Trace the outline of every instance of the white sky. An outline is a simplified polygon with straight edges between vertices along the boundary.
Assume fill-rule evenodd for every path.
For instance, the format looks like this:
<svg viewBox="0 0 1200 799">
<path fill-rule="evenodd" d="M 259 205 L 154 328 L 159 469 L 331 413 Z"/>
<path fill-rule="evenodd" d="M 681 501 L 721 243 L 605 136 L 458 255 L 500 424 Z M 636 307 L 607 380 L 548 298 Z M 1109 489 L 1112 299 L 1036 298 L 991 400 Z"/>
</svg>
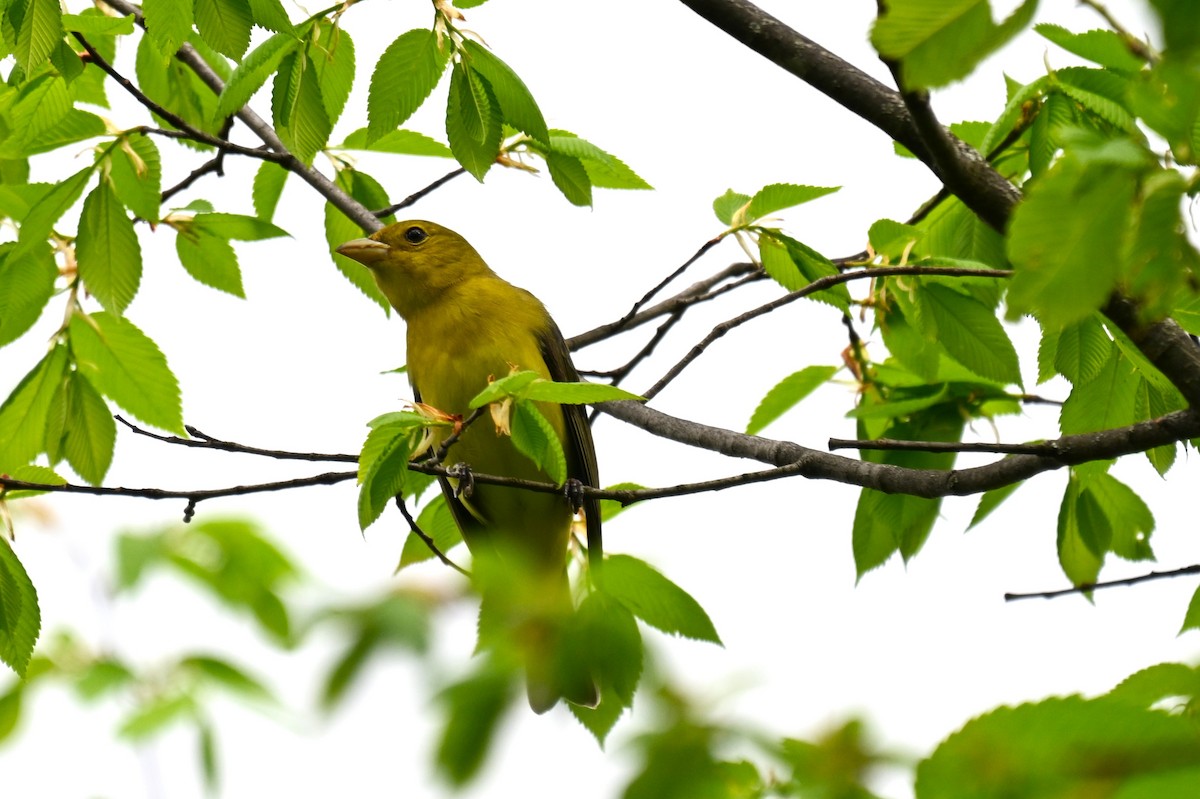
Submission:
<svg viewBox="0 0 1200 799">
<path fill-rule="evenodd" d="M 977 500 L 950 499 L 924 551 L 907 567 L 895 560 L 855 584 L 849 534 L 857 489 L 799 479 L 656 503 L 630 511 L 606 530 L 606 548 L 643 557 L 693 594 L 709 610 L 725 648 L 644 634 L 670 670 L 717 719 L 753 722 L 781 735 L 808 736 L 859 712 L 888 746 L 920 756 L 969 718 L 996 705 L 1073 691 L 1103 692 L 1133 671 L 1160 661 L 1195 658 L 1194 636 L 1176 637 L 1193 583 L 1179 580 L 1099 593 L 1094 607 L 1081 598 L 1004 604 L 1002 593 L 1063 586 L 1055 552 L 1055 518 L 1066 474 L 1038 477 L 976 531 L 962 535 Z M 597 192 L 593 211 L 568 206 L 545 177 L 493 170 L 484 187 L 464 176 L 434 194 L 413 211 L 464 233 L 498 272 L 542 297 L 568 337 L 620 316 L 641 293 L 721 229 L 709 204 L 728 187 L 749 193 L 772 181 L 845 186 L 840 193 L 785 214 L 788 231 L 831 257 L 863 249 L 867 225 L 881 216 L 902 220 L 937 187 L 920 164 L 895 158 L 886 137 L 710 26 L 680 4 L 615 0 L 561 13 L 561 3 L 495 0 L 468 13 L 468 22 L 529 84 L 551 126 L 568 128 L 618 155 L 658 189 L 654 192 Z M 183 503 L 58 497 L 44 504 L 56 519 L 44 529 L 25 518 L 16 547 L 39 589 L 47 632 L 69 626 L 137 663 L 153 664 L 186 647 L 227 653 L 270 681 L 299 714 L 281 719 L 219 700 L 215 705 L 225 798 L 277 795 L 434 796 L 444 793 L 429 765 L 435 720 L 430 677 L 402 657 L 378 662 L 344 707 L 328 722 L 311 713 L 317 680 L 334 656 L 327 638 L 286 656 L 257 644 L 247 623 L 217 615 L 190 587 L 158 578 L 115 607 L 96 602 L 95 582 L 108 572 L 114 532 L 178 520 Z M 380 314 L 336 274 L 325 254 L 320 199 L 293 178 L 278 221 L 294 239 L 239 246 L 248 303 L 191 283 L 176 263 L 171 234 L 141 231 L 147 274 L 128 316 L 160 344 L 183 383 L 186 421 L 217 437 L 282 449 L 354 452 L 366 421 L 410 396 L 403 378 L 379 373 L 403 363 L 403 323 Z M 18 745 L 0 749 L 0 773 L 11 796 L 201 796 L 191 732 L 178 731 L 140 753 L 111 739 L 121 707 L 80 708 L 63 690 L 37 691 Z M 251 514 L 311 573 L 321 590 L 303 598 L 308 606 L 366 596 L 395 584 L 454 590 L 458 578 L 432 565 L 392 578 L 406 527 L 392 511 L 363 537 L 357 533 L 352 485 L 203 503 L 200 517 Z M 761 395 L 780 378 L 808 364 L 837 364 L 846 339 L 833 310 L 808 302 L 742 328 L 716 345 L 653 403 L 664 412 L 741 430 Z M 618 725 L 605 754 L 563 708 L 539 718 L 521 709 L 510 717 L 483 777 L 465 796 L 613 797 L 633 772 L 627 740 L 649 720 L 638 715 Z M 121 433 L 108 485 L 192 488 L 260 481 L 319 471 L 245 457 L 173 449 Z M 603 417 L 595 428 L 603 481 L 663 485 L 736 473 L 755 465 L 685 450 Z M 1182 460 L 1163 482 L 1142 458 L 1127 458 L 1114 472 L 1137 489 L 1156 512 L 1155 548 L 1164 569 L 1200 562 L 1185 490 L 1197 478 L 1195 464 Z M 1003 102 L 1002 70 L 1024 82 L 1041 74 L 1048 45 L 1032 32 L 984 64 L 979 77 L 934 97 L 943 121 L 995 118 Z M 764 7 L 857 66 L 886 80 L 886 71 L 865 43 L 873 3 L 762 3 Z M 372 3 L 354 6 L 344 20 L 357 45 L 360 77 L 337 137 L 365 123 L 366 69 L 395 35 L 432 19 L 426 3 Z M 826 386 L 764 434 L 820 448 L 829 436 L 852 437 L 852 385 Z M 693 312 L 626 387 L 643 390 L 717 322 L 779 293 L 759 286 Z M 449 170 L 447 161 L 362 156 L 361 162 L 398 200 Z M 443 618 L 435 656 L 449 675 L 469 667 L 474 611 L 465 605 Z M 225 182 L 208 178 L 182 199 L 208 197 L 223 209 L 251 213 L 247 181 L 256 165 L 231 157 Z M 10 385 L 33 364 L 62 313 L 57 299 L 33 336 L 0 352 L 0 373 Z M 1002 441 L 1055 436 L 1055 410 L 1033 407 L 1023 418 L 1000 421 Z M 1041 17 L 1079 30 L 1099 24 L 1094 15 L 1065 0 L 1046 0 Z M 641 345 L 632 341 L 577 356 L 580 367 L 612 368 Z M 445 85 L 408 126 L 440 138 Z M 692 268 L 695 280 L 743 257 L 729 242 Z M 1025 324 L 1014 332 L 1032 390 L 1036 333 Z M 35 165 L 40 180 L 74 172 L 78 158 Z M 1136 32 L 1147 29 L 1123 0 L 1108 6 Z M 1113 562 L 1103 578 L 1142 573 L 1148 565 Z M 122 128 L 145 120 L 124 102 L 112 115 Z M 881 787 L 891 797 L 911 795 L 905 780 L 888 778 Z M 171 163 L 166 184 L 199 162 Z M 270 99 L 261 94 L 252 105 L 266 115 Z M 1062 399 L 1063 384 L 1037 390 Z M 1050 64 L 1072 63 L 1055 49 Z"/>
</svg>

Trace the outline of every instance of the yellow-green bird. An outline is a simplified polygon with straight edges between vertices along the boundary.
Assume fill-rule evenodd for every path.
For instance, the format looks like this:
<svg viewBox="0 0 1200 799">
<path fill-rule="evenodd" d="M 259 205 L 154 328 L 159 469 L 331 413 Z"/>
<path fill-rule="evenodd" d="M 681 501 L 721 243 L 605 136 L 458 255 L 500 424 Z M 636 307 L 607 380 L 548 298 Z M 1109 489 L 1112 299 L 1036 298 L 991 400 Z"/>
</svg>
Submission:
<svg viewBox="0 0 1200 799">
<path fill-rule="evenodd" d="M 515 367 L 555 381 L 579 380 L 562 335 L 542 303 L 528 291 L 511 285 L 493 272 L 470 244 L 457 233 L 431 222 L 415 220 L 391 224 L 368 237 L 345 242 L 336 251 L 369 267 L 384 296 L 407 322 L 407 369 L 417 400 L 446 413 L 467 416 L 470 402 L 492 379 L 506 376 Z M 442 491 L 472 555 L 483 598 L 480 624 L 481 644 L 491 635 L 515 647 L 525 664 L 529 701 L 536 713 L 548 710 L 560 698 L 593 708 L 598 702 L 597 687 L 582 665 L 560 644 L 573 608 L 565 569 L 574 511 L 564 495 L 475 483 L 469 495 L 456 491 L 456 481 L 442 479 Z M 552 478 L 483 419 L 468 427 L 448 452 L 447 461 L 466 464 L 473 472 L 545 482 Z M 582 405 L 538 404 L 563 446 L 569 477 L 587 486 L 598 486 L 596 457 L 589 425 Z M 595 500 L 584 500 L 583 507 L 591 556 L 600 555 L 600 514 Z M 449 434 L 439 427 L 438 443 Z"/>
</svg>

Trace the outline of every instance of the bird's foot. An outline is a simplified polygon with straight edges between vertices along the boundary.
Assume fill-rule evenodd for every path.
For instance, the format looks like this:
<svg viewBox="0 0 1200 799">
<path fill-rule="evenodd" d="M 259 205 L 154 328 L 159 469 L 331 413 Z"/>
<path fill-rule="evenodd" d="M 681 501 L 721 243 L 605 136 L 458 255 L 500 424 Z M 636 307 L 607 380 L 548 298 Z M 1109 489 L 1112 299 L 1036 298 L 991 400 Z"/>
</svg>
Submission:
<svg viewBox="0 0 1200 799">
<path fill-rule="evenodd" d="M 454 495 L 456 499 L 470 499 L 473 493 L 475 484 L 473 473 L 468 463 L 460 462 L 455 464 L 447 469 L 447 476 L 455 480 Z"/>
<path fill-rule="evenodd" d="M 584 484 L 579 480 L 575 478 L 568 478 L 564 485 L 564 495 L 568 501 L 574 513 L 579 513 L 583 505 L 584 496 L 583 492 Z"/>
</svg>

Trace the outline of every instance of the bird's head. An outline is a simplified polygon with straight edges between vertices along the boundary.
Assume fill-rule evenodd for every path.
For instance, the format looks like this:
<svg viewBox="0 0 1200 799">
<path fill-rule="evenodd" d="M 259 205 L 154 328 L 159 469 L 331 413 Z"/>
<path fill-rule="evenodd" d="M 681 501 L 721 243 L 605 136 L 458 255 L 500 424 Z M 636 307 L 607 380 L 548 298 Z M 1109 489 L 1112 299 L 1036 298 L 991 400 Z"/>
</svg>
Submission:
<svg viewBox="0 0 1200 799">
<path fill-rule="evenodd" d="M 423 307 L 440 299 L 446 289 L 474 276 L 490 274 L 489 268 L 470 244 L 455 232 L 432 222 L 420 220 L 409 220 L 387 226 L 367 237 L 349 241 L 336 248 L 338 253 L 357 261 L 370 269 L 380 289 L 400 314 L 406 318 Z"/>
</svg>

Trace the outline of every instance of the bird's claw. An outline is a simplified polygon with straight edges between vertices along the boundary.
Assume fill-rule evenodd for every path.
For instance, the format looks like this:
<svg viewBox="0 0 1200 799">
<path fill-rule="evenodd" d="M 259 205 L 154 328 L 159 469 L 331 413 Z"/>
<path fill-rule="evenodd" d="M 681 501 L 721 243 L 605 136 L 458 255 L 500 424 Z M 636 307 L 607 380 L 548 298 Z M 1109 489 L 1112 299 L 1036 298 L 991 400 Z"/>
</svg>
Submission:
<svg viewBox="0 0 1200 799">
<path fill-rule="evenodd" d="M 473 473 L 468 463 L 460 462 L 455 464 L 447 469 L 447 476 L 453 478 L 456 482 L 454 488 L 454 497 L 457 499 L 468 499 L 472 496 L 474 489 L 474 480 Z"/>
<path fill-rule="evenodd" d="M 584 497 L 583 492 L 584 484 L 579 480 L 575 478 L 569 478 L 565 481 L 563 492 L 571 507 L 574 513 L 578 513 L 582 509 Z"/>
</svg>

